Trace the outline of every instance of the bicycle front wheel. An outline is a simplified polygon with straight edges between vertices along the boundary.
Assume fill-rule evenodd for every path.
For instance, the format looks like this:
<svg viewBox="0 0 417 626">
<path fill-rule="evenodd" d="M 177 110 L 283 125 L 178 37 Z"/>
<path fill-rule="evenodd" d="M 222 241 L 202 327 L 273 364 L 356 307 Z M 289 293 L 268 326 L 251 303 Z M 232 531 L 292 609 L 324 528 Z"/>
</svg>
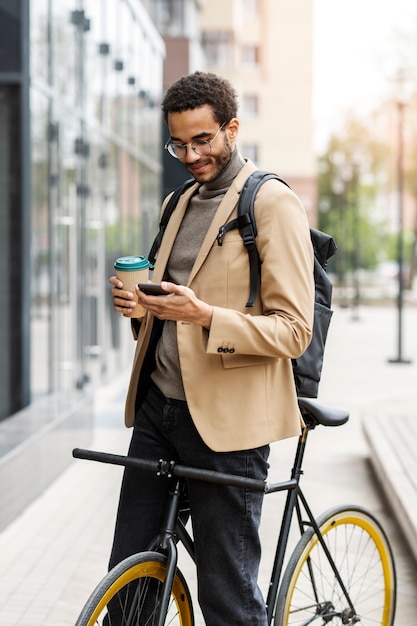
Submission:
<svg viewBox="0 0 417 626">
<path fill-rule="evenodd" d="M 395 612 L 396 594 L 396 576 L 392 551 L 385 532 L 376 518 L 363 508 L 354 506 L 340 506 L 330 510 L 317 519 L 318 527 L 335 564 L 349 598 L 348 600 L 313 529 L 309 528 L 301 537 L 288 563 L 278 594 L 274 626 L 291 626 L 311 624 L 336 626 L 359 624 L 363 626 L 392 626 Z"/>
<path fill-rule="evenodd" d="M 111 626 L 115 624 L 119 626 L 154 626 L 158 624 L 160 599 L 166 574 L 166 556 L 155 552 L 145 552 L 128 557 L 109 572 L 94 590 L 83 609 L 77 621 L 75 626 Z M 194 626 L 194 622 L 191 596 L 182 573 L 177 569 L 173 584 L 167 616 L 164 624 L 172 626 Z"/>
</svg>

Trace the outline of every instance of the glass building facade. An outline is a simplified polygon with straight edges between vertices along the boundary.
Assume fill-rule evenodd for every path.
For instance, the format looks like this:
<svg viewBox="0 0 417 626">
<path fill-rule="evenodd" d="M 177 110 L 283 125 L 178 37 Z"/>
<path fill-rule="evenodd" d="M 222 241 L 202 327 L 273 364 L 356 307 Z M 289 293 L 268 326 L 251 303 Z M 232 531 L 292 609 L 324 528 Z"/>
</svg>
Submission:
<svg viewBox="0 0 417 626">
<path fill-rule="evenodd" d="M 159 213 L 161 190 L 161 100 L 164 45 L 146 11 L 138 0 L 30 0 L 30 94 L 30 134 L 31 156 L 30 194 L 31 240 L 30 279 L 31 290 L 30 319 L 30 391 L 32 399 L 52 392 L 96 385 L 130 362 L 131 352 L 124 350 L 125 320 L 114 314 L 107 279 L 113 272 L 113 262 L 119 256 L 127 254 L 147 254 Z"/>
<path fill-rule="evenodd" d="M 4 528 L 70 463 L 72 447 L 89 445 L 94 427 L 93 397 L 115 374 L 131 366 L 133 344 L 128 323 L 113 310 L 108 277 L 114 273 L 113 263 L 120 255 L 147 254 L 158 224 L 162 185 L 162 129 L 160 103 L 162 95 L 165 45 L 141 0 L 0 0 L 0 272 L 4 279 L 0 295 L 0 527 Z"/>
</svg>

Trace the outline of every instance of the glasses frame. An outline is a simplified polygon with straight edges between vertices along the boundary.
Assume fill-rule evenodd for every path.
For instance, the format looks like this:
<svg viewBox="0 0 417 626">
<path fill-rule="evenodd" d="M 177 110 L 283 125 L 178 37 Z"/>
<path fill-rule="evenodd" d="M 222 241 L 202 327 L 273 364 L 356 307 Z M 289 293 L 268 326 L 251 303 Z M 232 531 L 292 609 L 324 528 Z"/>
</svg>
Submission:
<svg viewBox="0 0 417 626">
<path fill-rule="evenodd" d="M 228 122 L 223 122 L 212 139 L 208 140 L 198 139 L 192 142 L 183 144 L 174 142 L 170 137 L 165 144 L 164 147 L 168 152 L 171 156 L 179 160 L 182 160 L 187 157 L 188 149 L 190 146 L 194 153 L 200 156 L 208 156 L 211 152 L 211 146 L 221 131 Z M 182 157 L 178 156 L 175 152 L 175 147 L 182 148 L 184 151 L 184 156 Z M 203 146 L 201 145 L 208 145 L 208 151 L 202 154 L 197 150 Z M 196 147 L 195 145 L 197 141 L 200 144 Z"/>
</svg>

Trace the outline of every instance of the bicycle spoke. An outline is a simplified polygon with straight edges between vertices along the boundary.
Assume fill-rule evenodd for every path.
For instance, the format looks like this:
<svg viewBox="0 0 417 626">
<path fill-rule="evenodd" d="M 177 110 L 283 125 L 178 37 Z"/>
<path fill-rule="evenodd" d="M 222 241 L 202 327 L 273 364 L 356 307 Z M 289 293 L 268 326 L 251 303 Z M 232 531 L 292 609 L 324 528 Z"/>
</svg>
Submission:
<svg viewBox="0 0 417 626">
<path fill-rule="evenodd" d="M 373 516 L 359 508 L 350 510 L 339 507 L 319 524 L 325 544 L 331 556 L 348 595 L 343 590 L 324 550 L 313 530 L 309 530 L 300 541 L 291 558 L 284 576 L 277 603 L 276 623 L 285 626 L 306 626 L 310 624 L 339 626 L 359 623 L 363 626 L 391 626 L 395 610 L 395 573 L 390 549 L 383 531 Z M 287 586 L 287 594 L 283 594 Z"/>
</svg>

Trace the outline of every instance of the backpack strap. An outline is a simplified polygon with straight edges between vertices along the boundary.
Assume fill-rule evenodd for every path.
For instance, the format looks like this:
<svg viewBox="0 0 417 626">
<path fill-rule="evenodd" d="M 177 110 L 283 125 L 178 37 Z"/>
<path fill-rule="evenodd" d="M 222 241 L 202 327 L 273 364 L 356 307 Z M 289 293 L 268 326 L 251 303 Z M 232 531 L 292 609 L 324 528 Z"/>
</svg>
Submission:
<svg viewBox="0 0 417 626">
<path fill-rule="evenodd" d="M 246 224 L 240 227 L 240 231 L 244 244 L 247 249 L 249 257 L 250 275 L 250 289 L 249 298 L 246 307 L 253 307 L 256 298 L 260 273 L 261 262 L 256 244 L 257 229 L 254 210 L 255 198 L 260 188 L 267 180 L 276 179 L 288 186 L 286 182 L 273 173 L 261 170 L 257 170 L 247 178 L 243 187 L 239 198 L 238 207 L 238 219 L 245 215 L 249 215 L 249 219 Z"/>
<path fill-rule="evenodd" d="M 160 247 L 165 230 L 171 216 L 178 202 L 181 195 L 193 184 L 197 181 L 194 179 L 188 179 L 181 185 L 175 189 L 168 201 L 161 218 L 159 226 L 159 230 L 155 238 L 149 253 L 148 259 L 152 266 L 154 265 L 157 253 Z"/>
<path fill-rule="evenodd" d="M 254 211 L 254 205 L 256 196 L 260 187 L 268 180 L 275 179 L 290 187 L 285 181 L 273 173 L 261 170 L 255 170 L 246 180 L 240 193 L 237 211 L 239 216 L 232 220 L 220 228 L 217 238 L 218 244 L 222 246 L 222 240 L 224 235 L 231 230 L 238 228 L 249 256 L 250 286 L 249 298 L 246 307 L 253 307 L 256 299 L 261 263 L 256 244 L 257 229 Z"/>
</svg>

